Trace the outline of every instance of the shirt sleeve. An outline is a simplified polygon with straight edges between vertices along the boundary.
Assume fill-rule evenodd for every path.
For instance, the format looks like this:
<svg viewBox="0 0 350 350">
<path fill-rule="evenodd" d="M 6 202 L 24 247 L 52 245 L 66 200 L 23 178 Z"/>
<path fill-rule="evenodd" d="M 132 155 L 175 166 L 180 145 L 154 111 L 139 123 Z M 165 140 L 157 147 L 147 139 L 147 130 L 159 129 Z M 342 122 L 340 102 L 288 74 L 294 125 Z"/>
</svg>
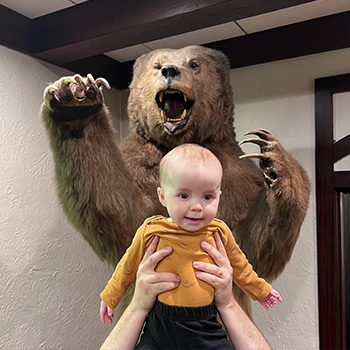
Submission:
<svg viewBox="0 0 350 350">
<path fill-rule="evenodd" d="M 108 282 L 107 285 L 100 295 L 101 299 L 111 308 L 115 308 L 119 303 L 121 299 L 136 277 L 137 270 L 144 254 L 145 247 L 143 239 L 145 224 L 142 224 L 137 231 L 131 244 L 116 267 L 116 268 L 111 278 Z"/>
<path fill-rule="evenodd" d="M 224 235 L 227 237 L 225 246 L 227 254 L 232 266 L 233 270 L 233 280 L 236 285 L 247 294 L 254 300 L 261 300 L 265 299 L 272 290 L 272 286 L 262 278 L 258 276 L 235 240 L 233 235 L 230 229 L 225 225 Z"/>
</svg>

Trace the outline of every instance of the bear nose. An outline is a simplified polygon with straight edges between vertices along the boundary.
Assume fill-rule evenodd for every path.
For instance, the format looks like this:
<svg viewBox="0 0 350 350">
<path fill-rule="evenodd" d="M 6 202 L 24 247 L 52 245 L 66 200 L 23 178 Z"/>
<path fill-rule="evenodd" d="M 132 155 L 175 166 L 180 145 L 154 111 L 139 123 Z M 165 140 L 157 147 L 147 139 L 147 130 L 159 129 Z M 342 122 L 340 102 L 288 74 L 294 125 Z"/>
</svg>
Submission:
<svg viewBox="0 0 350 350">
<path fill-rule="evenodd" d="M 162 67 L 161 72 L 163 76 L 167 79 L 172 79 L 176 77 L 179 73 L 179 71 L 177 67 L 173 65 L 166 65 Z"/>
</svg>

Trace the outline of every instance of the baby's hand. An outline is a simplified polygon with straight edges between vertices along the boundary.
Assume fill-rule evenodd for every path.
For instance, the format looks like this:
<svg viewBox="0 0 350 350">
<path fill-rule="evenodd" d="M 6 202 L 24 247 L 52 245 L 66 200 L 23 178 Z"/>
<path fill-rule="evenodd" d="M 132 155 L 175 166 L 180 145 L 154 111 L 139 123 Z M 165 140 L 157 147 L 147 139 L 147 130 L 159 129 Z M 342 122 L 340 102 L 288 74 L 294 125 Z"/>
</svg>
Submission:
<svg viewBox="0 0 350 350">
<path fill-rule="evenodd" d="M 114 310 L 109 307 L 108 307 L 106 303 L 102 300 L 101 302 L 100 309 L 100 318 L 103 324 L 107 321 L 106 320 L 110 323 L 112 323 L 114 315 L 113 311 Z"/>
<path fill-rule="evenodd" d="M 277 302 L 277 299 L 280 303 L 281 302 L 283 301 L 281 296 L 280 295 L 276 290 L 272 289 L 272 290 L 268 296 L 264 299 L 259 301 L 262 306 L 267 310 L 270 308 L 268 307 L 272 308 Z"/>
</svg>

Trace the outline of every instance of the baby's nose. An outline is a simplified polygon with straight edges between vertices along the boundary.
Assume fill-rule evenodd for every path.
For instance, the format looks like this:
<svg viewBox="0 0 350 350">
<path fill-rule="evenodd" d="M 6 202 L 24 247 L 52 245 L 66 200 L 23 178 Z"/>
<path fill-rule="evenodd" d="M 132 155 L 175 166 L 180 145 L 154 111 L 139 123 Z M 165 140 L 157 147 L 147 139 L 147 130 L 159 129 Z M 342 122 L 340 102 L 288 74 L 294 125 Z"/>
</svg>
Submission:
<svg viewBox="0 0 350 350">
<path fill-rule="evenodd" d="M 196 211 L 202 211 L 203 209 L 203 207 L 201 203 L 200 202 L 196 202 L 191 205 L 191 210 Z"/>
</svg>

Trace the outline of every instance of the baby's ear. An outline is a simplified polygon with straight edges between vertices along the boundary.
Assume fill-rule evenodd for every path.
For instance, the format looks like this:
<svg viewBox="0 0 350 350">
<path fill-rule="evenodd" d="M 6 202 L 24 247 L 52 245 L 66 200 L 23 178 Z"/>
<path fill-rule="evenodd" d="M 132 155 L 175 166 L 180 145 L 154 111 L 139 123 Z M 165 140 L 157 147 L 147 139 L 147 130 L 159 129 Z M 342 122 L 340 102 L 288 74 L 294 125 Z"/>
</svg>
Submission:
<svg viewBox="0 0 350 350">
<path fill-rule="evenodd" d="M 157 190 L 158 198 L 160 202 L 164 207 L 166 206 L 165 203 L 164 193 L 162 188 L 160 187 L 158 187 Z"/>
</svg>

